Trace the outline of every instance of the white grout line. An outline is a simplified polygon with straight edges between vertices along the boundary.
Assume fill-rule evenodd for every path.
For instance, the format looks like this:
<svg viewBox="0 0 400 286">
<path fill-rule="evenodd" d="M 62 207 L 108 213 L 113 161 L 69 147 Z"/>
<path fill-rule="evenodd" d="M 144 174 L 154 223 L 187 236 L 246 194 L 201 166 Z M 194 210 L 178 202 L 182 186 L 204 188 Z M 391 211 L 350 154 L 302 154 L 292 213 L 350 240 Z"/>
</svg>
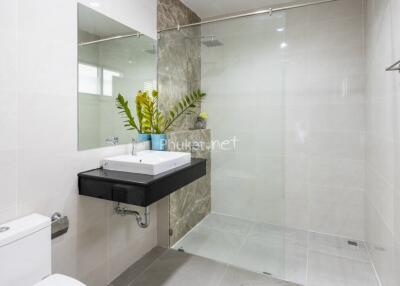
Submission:
<svg viewBox="0 0 400 286">
<path fill-rule="evenodd" d="M 306 264 L 306 269 L 305 286 L 307 286 L 309 282 L 309 264 L 310 248 L 310 238 L 311 232 L 307 232 L 307 241 Z"/>
<path fill-rule="evenodd" d="M 217 286 L 218 284 L 218 286 L 222 284 L 223 280 L 225 277 L 230 267 L 230 265 L 225 263 L 223 264 L 225 264 L 225 268 L 219 280 Z"/>
<path fill-rule="evenodd" d="M 382 286 L 383 285 L 381 281 L 375 266 L 373 262 L 372 256 L 369 250 L 369 248 L 367 244 L 368 243 L 365 243 L 365 247 L 369 258 L 369 261 L 372 267 L 376 278 L 379 285 L 380 286 Z"/>
</svg>

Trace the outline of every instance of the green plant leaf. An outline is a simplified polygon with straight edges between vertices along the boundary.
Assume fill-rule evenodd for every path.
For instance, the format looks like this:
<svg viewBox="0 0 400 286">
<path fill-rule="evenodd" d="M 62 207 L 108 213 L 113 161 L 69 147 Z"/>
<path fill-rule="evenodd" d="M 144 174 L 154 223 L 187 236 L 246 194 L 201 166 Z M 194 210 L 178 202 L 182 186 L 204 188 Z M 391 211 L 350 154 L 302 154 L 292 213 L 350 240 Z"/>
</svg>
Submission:
<svg viewBox="0 0 400 286">
<path fill-rule="evenodd" d="M 135 120 L 129 108 L 128 102 L 120 93 L 116 99 L 116 105 L 119 113 L 123 119 L 124 127 L 128 130 L 137 130 L 143 133 L 157 133 L 155 134 L 165 133 L 170 128 L 174 127 L 177 119 L 183 115 L 191 115 L 195 113 L 194 109 L 199 105 L 206 94 L 201 92 L 199 89 L 185 96 L 173 106 L 171 110 L 167 113 L 168 118 L 165 117 L 163 112 L 159 111 L 157 102 L 158 98 L 158 91 L 152 91 L 150 95 L 146 92 L 139 91 L 136 95 L 135 101 L 136 105 L 136 110 L 138 121 L 137 125 Z"/>
<path fill-rule="evenodd" d="M 202 99 L 207 95 L 199 90 L 197 90 L 185 96 L 179 101 L 178 101 L 172 109 L 168 112 L 169 116 L 168 120 L 166 120 L 164 130 L 163 128 L 162 133 L 166 132 L 168 129 L 174 126 L 174 123 L 180 116 L 185 115 L 193 114 L 194 113 L 193 109 L 197 107 L 197 105 L 201 103 Z"/>
<path fill-rule="evenodd" d="M 116 99 L 116 104 L 117 108 L 121 110 L 119 113 L 121 114 L 121 116 L 126 124 L 124 125 L 127 129 L 128 130 L 139 130 L 139 129 L 135 121 L 135 119 L 132 115 L 131 111 L 129 107 L 128 101 L 126 101 L 124 97 L 120 94 L 119 94 Z"/>
</svg>

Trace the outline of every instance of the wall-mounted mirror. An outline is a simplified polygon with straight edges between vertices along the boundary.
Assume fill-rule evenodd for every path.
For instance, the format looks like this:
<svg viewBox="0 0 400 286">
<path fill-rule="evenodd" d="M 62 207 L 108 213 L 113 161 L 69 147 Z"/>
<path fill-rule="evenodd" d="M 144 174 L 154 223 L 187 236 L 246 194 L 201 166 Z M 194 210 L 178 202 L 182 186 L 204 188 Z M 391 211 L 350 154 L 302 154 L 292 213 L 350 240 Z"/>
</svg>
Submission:
<svg viewBox="0 0 400 286">
<path fill-rule="evenodd" d="M 131 111 L 135 110 L 134 97 L 138 90 L 149 90 L 156 89 L 157 67 L 156 41 L 138 32 L 83 5 L 78 4 L 78 92 L 79 150 L 96 148 L 116 144 L 128 144 L 136 135 L 136 131 L 128 131 L 124 128 L 122 119 L 116 108 L 115 99 L 121 93 L 131 103 Z"/>
</svg>

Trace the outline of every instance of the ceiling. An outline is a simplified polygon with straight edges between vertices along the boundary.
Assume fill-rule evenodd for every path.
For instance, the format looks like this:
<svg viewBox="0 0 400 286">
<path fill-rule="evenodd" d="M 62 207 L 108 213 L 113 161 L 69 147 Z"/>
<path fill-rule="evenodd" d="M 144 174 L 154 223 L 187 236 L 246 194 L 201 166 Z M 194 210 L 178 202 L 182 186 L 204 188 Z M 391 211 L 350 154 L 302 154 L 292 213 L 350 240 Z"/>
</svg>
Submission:
<svg viewBox="0 0 400 286">
<path fill-rule="evenodd" d="M 109 37 L 119 35 L 131 34 L 136 33 L 136 31 L 108 17 L 104 15 L 97 12 L 90 8 L 80 4 L 78 9 L 79 29 L 87 32 L 90 34 L 97 36 L 101 38 Z"/>
<path fill-rule="evenodd" d="M 290 0 L 180 0 L 196 13 L 199 17 L 203 19 L 223 15 L 262 8 L 288 3 L 289 2 L 294 2 Z"/>
</svg>

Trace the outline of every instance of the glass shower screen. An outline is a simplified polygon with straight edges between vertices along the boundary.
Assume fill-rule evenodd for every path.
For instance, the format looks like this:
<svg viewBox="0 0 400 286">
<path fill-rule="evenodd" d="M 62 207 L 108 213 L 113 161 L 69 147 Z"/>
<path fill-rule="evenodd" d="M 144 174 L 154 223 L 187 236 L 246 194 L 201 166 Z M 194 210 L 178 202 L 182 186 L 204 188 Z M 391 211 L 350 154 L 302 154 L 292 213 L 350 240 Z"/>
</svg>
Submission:
<svg viewBox="0 0 400 286">
<path fill-rule="evenodd" d="M 232 264 L 236 263 L 238 251 L 245 243 L 251 232 L 266 225 L 286 225 L 286 205 L 284 187 L 284 145 L 285 131 L 284 96 L 285 54 L 288 47 L 285 38 L 285 14 L 276 13 L 272 16 L 255 16 L 202 25 L 196 28 L 184 28 L 179 31 L 173 30 L 160 33 L 159 47 L 160 51 L 158 84 L 161 91 L 171 85 L 174 81 L 181 84 L 188 90 L 193 82 L 177 81 L 173 73 L 176 67 L 176 75 L 181 77 L 179 70 L 185 75 L 198 71 L 201 72 L 199 87 L 208 94 L 202 105 L 202 110 L 208 114 L 208 128 L 211 133 L 210 151 L 211 157 L 211 180 L 210 189 L 211 205 L 210 209 L 196 208 L 196 204 L 203 203 L 201 197 L 192 200 L 188 195 L 179 199 L 170 197 L 170 246 L 183 251 Z M 282 244 L 277 253 L 273 253 L 274 265 L 262 269 L 274 269 L 274 273 L 282 272 L 285 266 L 285 242 L 278 239 L 275 243 Z M 174 59 L 180 53 L 182 62 L 179 67 L 170 66 L 174 61 L 170 61 L 168 79 L 164 64 L 166 58 Z M 258 261 L 246 265 L 256 271 L 261 271 Z M 203 189 L 196 194 L 208 194 Z M 178 218 L 176 214 L 177 209 L 182 211 Z M 193 137 L 188 130 L 188 138 Z M 170 42 L 176 49 L 171 49 Z"/>
</svg>

